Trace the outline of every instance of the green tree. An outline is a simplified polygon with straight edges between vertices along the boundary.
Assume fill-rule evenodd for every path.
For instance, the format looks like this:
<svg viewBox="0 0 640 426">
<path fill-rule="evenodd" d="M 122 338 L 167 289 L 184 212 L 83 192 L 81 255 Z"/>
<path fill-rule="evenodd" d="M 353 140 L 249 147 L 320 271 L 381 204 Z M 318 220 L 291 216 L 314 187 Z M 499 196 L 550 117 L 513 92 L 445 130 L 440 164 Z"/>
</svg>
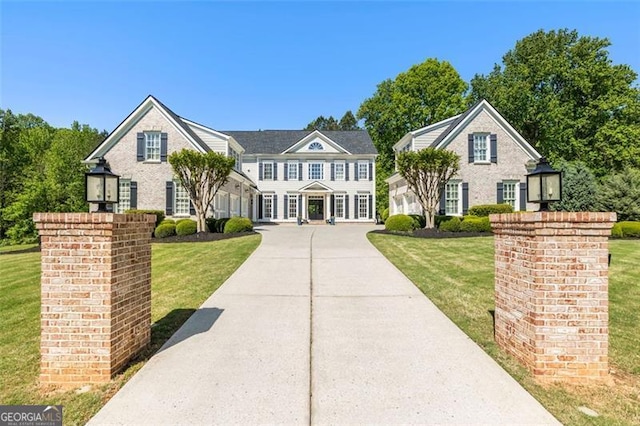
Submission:
<svg viewBox="0 0 640 426">
<path fill-rule="evenodd" d="M 460 157 L 452 151 L 437 149 L 429 147 L 416 152 L 410 151 L 403 152 L 398 155 L 397 161 L 398 171 L 405 179 L 410 189 L 416 196 L 421 206 L 426 219 L 425 228 L 434 228 L 436 209 L 442 192 L 446 184 L 459 170 Z"/>
<path fill-rule="evenodd" d="M 339 130 L 347 131 L 356 130 L 360 130 L 357 120 L 351 110 L 348 110 L 339 121 Z"/>
<path fill-rule="evenodd" d="M 562 159 L 569 161 L 579 160 L 591 165 L 597 176 L 604 176 L 612 170 L 621 170 L 628 166 L 640 167 L 640 90 L 633 85 L 638 75 L 627 65 L 613 65 L 607 49 L 611 43 L 606 39 L 581 36 L 574 30 L 546 31 L 540 30 L 518 41 L 513 49 L 505 54 L 502 66 L 496 64 L 489 75 L 476 75 L 471 82 L 470 103 L 484 98 L 491 102 L 524 137 L 553 162 Z"/>
<path fill-rule="evenodd" d="M 573 212 L 588 211 L 593 211 L 597 210 L 597 205 L 598 183 L 591 169 L 581 162 L 571 162 L 562 161 L 554 163 L 554 168 L 562 172 L 562 200 L 558 202 L 551 204 L 551 210 L 558 211 L 569 211 Z"/>
<path fill-rule="evenodd" d="M 197 216 L 197 232 L 208 232 L 205 218 L 207 210 L 219 189 L 226 183 L 235 163 L 234 159 L 215 152 L 200 153 L 189 149 L 183 149 L 168 156 L 168 160 L 177 176 L 180 183 L 188 193 Z"/>
<path fill-rule="evenodd" d="M 604 179 L 601 184 L 598 196 L 598 204 L 601 210 L 606 211 L 616 212 L 618 221 L 640 221 L 640 169 L 627 168 L 621 172 L 609 176 Z"/>
<path fill-rule="evenodd" d="M 328 119 L 321 115 L 306 126 L 304 130 L 318 130 L 322 131 L 323 130 L 339 130 L 339 125 L 337 120 L 333 116 L 329 116 Z"/>
</svg>

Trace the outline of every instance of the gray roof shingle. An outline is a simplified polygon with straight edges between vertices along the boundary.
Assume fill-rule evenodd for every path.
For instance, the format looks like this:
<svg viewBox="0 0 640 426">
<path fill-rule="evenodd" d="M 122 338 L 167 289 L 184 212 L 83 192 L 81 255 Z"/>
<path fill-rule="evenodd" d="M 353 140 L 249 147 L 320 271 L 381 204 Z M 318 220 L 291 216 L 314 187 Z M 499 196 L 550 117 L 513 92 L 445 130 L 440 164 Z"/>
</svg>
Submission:
<svg viewBox="0 0 640 426">
<path fill-rule="evenodd" d="M 241 146 L 245 148 L 245 154 L 280 154 L 314 131 L 302 130 L 261 130 L 259 131 L 220 131 L 220 132 L 233 137 Z M 367 131 L 365 130 L 356 130 L 354 131 L 321 131 L 321 133 L 348 151 L 352 154 L 377 154 L 377 151 Z"/>
<path fill-rule="evenodd" d="M 450 126 L 437 137 L 431 144 L 432 147 L 437 147 L 439 143 L 443 140 L 472 112 L 483 100 L 478 101 L 472 106 L 459 116 L 456 120 L 452 122 Z"/>
</svg>

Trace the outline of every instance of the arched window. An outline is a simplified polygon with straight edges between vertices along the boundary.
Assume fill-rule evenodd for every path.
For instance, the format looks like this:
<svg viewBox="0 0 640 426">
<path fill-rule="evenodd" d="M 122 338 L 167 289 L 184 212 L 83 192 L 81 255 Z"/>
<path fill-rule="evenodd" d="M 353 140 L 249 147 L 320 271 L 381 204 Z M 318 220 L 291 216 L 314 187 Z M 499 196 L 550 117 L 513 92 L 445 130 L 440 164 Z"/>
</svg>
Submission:
<svg viewBox="0 0 640 426">
<path fill-rule="evenodd" d="M 317 142 L 314 142 L 309 145 L 308 149 L 312 151 L 320 151 L 324 149 L 321 143 Z"/>
</svg>

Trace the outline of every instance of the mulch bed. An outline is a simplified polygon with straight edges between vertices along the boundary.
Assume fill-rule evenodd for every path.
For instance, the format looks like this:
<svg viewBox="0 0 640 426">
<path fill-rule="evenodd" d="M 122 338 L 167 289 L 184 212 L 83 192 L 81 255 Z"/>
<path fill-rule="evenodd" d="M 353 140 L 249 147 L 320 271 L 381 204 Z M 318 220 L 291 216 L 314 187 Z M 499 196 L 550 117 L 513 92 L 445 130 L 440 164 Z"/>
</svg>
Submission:
<svg viewBox="0 0 640 426">
<path fill-rule="evenodd" d="M 424 229 L 424 228 L 405 233 L 383 230 L 379 230 L 371 231 L 374 233 L 405 236 L 417 238 L 434 238 L 438 239 L 449 238 L 457 238 L 480 237 L 490 237 L 494 234 L 487 232 L 444 232 L 437 229 Z"/>
<path fill-rule="evenodd" d="M 151 243 L 172 243 L 195 242 L 206 242 L 223 240 L 257 234 L 257 232 L 252 232 L 230 233 L 227 234 L 219 233 L 202 232 L 190 235 L 182 236 L 175 236 L 163 238 L 153 238 Z"/>
</svg>

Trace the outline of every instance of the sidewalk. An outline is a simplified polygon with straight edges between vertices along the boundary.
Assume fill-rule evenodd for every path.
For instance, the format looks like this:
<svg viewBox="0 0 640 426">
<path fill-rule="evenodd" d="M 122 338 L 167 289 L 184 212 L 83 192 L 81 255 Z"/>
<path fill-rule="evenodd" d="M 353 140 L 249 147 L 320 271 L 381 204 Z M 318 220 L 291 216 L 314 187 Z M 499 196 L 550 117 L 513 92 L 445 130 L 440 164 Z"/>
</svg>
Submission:
<svg viewBox="0 0 640 426">
<path fill-rule="evenodd" d="M 365 235 L 373 226 L 271 226 L 262 228 L 263 242 L 255 252 L 203 306 L 89 423 L 93 424 L 225 424 L 229 423 L 328 424 L 344 423 L 501 424 L 558 424 L 556 420 L 475 344 L 450 322 L 418 289 L 368 243 Z"/>
</svg>

